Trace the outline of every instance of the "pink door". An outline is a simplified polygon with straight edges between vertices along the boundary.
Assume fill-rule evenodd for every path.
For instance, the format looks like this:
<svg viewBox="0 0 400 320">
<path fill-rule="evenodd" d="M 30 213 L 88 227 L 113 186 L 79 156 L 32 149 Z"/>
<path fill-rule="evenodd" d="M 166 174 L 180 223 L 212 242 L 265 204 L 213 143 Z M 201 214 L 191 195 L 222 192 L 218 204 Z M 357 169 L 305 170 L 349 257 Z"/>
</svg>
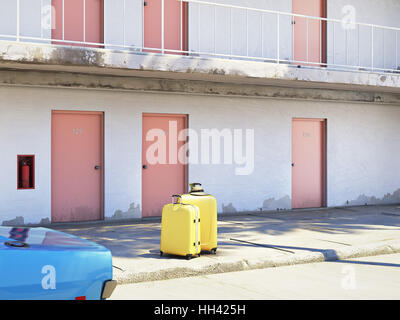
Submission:
<svg viewBox="0 0 400 320">
<path fill-rule="evenodd" d="M 179 132 L 187 128 L 187 115 L 157 114 L 144 114 L 142 128 L 143 132 L 142 140 L 142 217 L 157 216 L 161 216 L 163 205 L 171 202 L 171 195 L 176 194 L 181 194 L 187 192 L 187 164 L 180 160 L 178 154 L 180 149 L 185 145 L 186 141 L 178 141 Z"/>
<path fill-rule="evenodd" d="M 171 50 L 186 51 L 187 49 L 187 3 L 182 2 L 175 0 L 145 0 L 146 4 L 144 8 L 144 47 L 151 49 L 161 49 L 159 50 L 145 50 L 162 54 L 162 48 L 166 49 L 166 53 L 177 53 L 172 51 L 168 52 L 167 48 Z M 164 17 L 162 17 L 162 11 L 164 7 Z"/>
<path fill-rule="evenodd" d="M 293 24 L 293 35 L 294 39 L 293 44 L 294 46 L 293 51 L 293 60 L 301 62 L 326 63 L 326 22 L 321 20 L 301 17 L 294 17 Z M 326 18 L 326 0 L 292 0 L 292 10 L 294 14 L 298 14 L 308 16 Z M 317 64 L 309 64 L 316 66 L 320 66 Z"/>
<path fill-rule="evenodd" d="M 94 112 L 83 112 L 53 111 L 52 118 L 52 222 L 88 221 L 103 219 L 103 180 L 103 114 Z"/>
<path fill-rule="evenodd" d="M 294 119 L 292 125 L 292 208 L 301 208 L 322 207 L 326 205 L 326 201 L 325 197 L 326 191 L 326 155 L 326 121 L 323 119 Z"/>
<path fill-rule="evenodd" d="M 103 43 L 103 0 L 52 0 L 53 12 L 53 20 L 56 28 L 52 30 L 52 39 L 77 41 L 82 42 Z M 82 44 L 67 43 L 69 42 L 53 42 L 54 44 L 58 44 L 82 46 Z M 92 45 L 86 45 L 92 47 L 97 47 Z"/>
</svg>

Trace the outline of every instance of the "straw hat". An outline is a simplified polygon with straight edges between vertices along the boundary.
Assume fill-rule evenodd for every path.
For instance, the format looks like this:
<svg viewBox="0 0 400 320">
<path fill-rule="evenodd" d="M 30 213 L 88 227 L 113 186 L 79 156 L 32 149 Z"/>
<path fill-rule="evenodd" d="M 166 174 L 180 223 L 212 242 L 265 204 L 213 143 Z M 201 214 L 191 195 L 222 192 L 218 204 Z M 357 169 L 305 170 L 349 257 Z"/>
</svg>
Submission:
<svg viewBox="0 0 400 320">
<path fill-rule="evenodd" d="M 207 195 L 209 194 L 205 193 L 203 188 L 201 184 L 199 183 L 191 183 L 190 186 L 190 194 L 195 195 L 202 196 Z"/>
</svg>

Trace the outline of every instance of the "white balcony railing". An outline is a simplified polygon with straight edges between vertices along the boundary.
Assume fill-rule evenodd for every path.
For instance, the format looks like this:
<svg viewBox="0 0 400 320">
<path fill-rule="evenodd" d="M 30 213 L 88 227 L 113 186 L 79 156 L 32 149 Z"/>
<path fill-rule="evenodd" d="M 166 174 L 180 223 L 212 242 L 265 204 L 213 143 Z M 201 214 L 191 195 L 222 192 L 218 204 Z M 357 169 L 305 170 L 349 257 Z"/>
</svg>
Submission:
<svg viewBox="0 0 400 320">
<path fill-rule="evenodd" d="M 0 19 L 0 40 L 48 43 L 55 45 L 73 45 L 164 54 L 179 54 L 183 55 L 259 61 L 271 63 L 297 65 L 303 67 L 309 67 L 396 73 L 400 73 L 399 38 L 400 28 L 357 22 L 346 23 L 341 20 L 309 16 L 277 11 L 197 0 L 160 0 L 161 21 L 146 25 L 144 0 L 104 0 L 104 13 L 103 34 L 100 40 L 92 40 L 87 37 L 89 19 L 87 15 L 85 1 L 91 0 L 83 0 L 83 13 L 75 15 L 83 26 L 81 38 L 68 36 L 64 7 L 67 0 L 59 0 L 62 9 L 52 7 L 52 0 L 13 0 L 8 3 L 0 15 L 6 15 L 8 19 Z M 153 28 L 153 34 L 159 35 L 160 41 L 147 41 L 147 28 Z M 174 17 L 170 16 L 166 4 L 171 5 L 171 1 L 178 6 Z M 177 40 L 170 41 L 170 30 L 176 33 Z M 55 36 L 54 28 L 59 28 L 58 36 Z M 136 32 L 132 39 L 132 29 Z M 55 22 L 56 17 L 62 21 Z M 121 14 L 116 16 L 118 9 Z M 62 10 L 61 14 L 55 11 Z M 27 9 L 28 2 L 31 7 Z"/>
</svg>

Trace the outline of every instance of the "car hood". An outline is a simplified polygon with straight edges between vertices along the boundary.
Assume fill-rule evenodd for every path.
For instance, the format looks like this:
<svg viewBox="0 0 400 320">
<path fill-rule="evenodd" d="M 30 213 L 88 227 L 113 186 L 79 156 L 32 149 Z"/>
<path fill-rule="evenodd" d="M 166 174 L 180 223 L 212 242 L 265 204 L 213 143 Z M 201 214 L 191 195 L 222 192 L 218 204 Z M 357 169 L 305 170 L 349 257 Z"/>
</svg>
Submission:
<svg viewBox="0 0 400 320">
<path fill-rule="evenodd" d="M 93 250 L 108 250 L 102 246 L 90 241 L 65 233 L 46 228 L 3 227 L 0 227 L 0 244 L 12 243 L 17 242 L 24 243 L 35 248 L 70 249 L 72 248 L 86 250 L 90 249 Z M 0 245 L 0 250 L 6 247 L 6 245 Z"/>
<path fill-rule="evenodd" d="M 73 299 L 85 297 L 85 299 L 101 299 L 104 282 L 111 280 L 113 275 L 112 256 L 110 251 L 104 247 L 93 242 L 65 233 L 45 228 L 0 227 L 0 286 L 0 299 L 19 300 L 23 299 L 34 300 L 40 299 L 47 300 Z"/>
</svg>

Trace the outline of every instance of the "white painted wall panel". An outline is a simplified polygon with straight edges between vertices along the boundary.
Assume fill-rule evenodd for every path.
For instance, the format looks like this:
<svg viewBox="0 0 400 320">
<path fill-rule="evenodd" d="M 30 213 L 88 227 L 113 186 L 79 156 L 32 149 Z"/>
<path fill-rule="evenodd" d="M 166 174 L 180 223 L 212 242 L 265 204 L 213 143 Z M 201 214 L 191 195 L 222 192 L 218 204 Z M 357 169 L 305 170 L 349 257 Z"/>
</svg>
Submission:
<svg viewBox="0 0 400 320">
<path fill-rule="evenodd" d="M 104 40 L 106 44 L 111 44 L 110 46 L 106 46 L 106 48 L 113 48 L 119 50 L 124 49 L 120 47 L 113 47 L 112 44 L 130 46 L 141 48 L 143 41 L 142 39 L 143 35 L 143 22 L 142 18 L 143 14 L 143 0 L 104 0 Z"/>
<path fill-rule="evenodd" d="M 24 91 L 1 88 L 0 103 L 0 147 L 2 151 L 0 163 L 3 167 L 0 171 L 0 204 L 0 221 L 11 220 L 17 217 L 25 217 L 25 222 L 39 222 L 44 218 L 49 217 L 50 207 L 50 172 L 51 160 L 49 151 L 50 147 L 50 114 L 43 112 L 42 106 L 35 92 L 30 90 Z M 17 154 L 34 154 L 36 166 L 35 173 L 35 182 L 36 188 L 32 190 L 17 190 Z"/>
<path fill-rule="evenodd" d="M 16 9 L 16 1 L 2 0 L 0 0 L 0 34 L 5 35 L 16 35 L 17 31 L 16 24 L 16 14 L 17 10 Z M 0 38 L 0 39 L 4 40 L 8 40 L 11 38 Z"/>
<path fill-rule="evenodd" d="M 20 0 L 19 28 L 20 32 L 20 36 L 50 39 L 51 37 L 51 0 Z M 7 35 L 17 35 L 17 0 L 0 0 L 0 34 Z M 21 39 L 21 41 L 40 42 L 45 43 L 49 41 L 42 41 L 29 39 Z M 0 39 L 7 40 L 16 40 L 16 38 L 0 37 Z"/>
</svg>

